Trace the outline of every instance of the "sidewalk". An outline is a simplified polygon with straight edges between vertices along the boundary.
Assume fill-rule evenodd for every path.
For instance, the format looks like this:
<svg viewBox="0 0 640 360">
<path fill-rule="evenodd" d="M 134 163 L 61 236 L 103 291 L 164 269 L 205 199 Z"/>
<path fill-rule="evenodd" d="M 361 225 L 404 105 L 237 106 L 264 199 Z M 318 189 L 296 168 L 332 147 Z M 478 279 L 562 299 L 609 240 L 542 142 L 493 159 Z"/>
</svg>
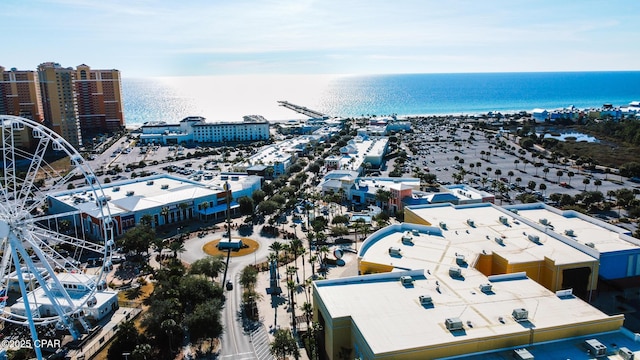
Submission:
<svg viewBox="0 0 640 360">
<path fill-rule="evenodd" d="M 292 328 L 291 306 L 289 302 L 288 292 L 286 284 L 286 268 L 289 266 L 295 266 L 295 262 L 278 267 L 278 272 L 280 276 L 279 286 L 280 286 L 282 293 L 278 295 L 272 295 L 267 292 L 270 286 L 270 272 L 268 271 L 259 273 L 256 287 L 256 291 L 263 295 L 262 299 L 257 303 L 260 321 L 267 330 L 270 342 L 274 340 L 274 333 L 276 329 Z M 308 252 L 305 254 L 304 271 L 302 267 L 302 261 L 299 256 L 297 260 L 298 272 L 300 285 L 296 292 L 296 304 L 295 313 L 298 320 L 297 327 L 299 331 L 306 331 L 307 323 L 303 320 L 304 312 L 300 309 L 305 302 L 313 303 L 313 295 L 311 286 L 306 289 L 302 286 L 304 280 L 303 275 L 309 280 L 312 276 L 312 272 L 311 267 L 308 261 Z M 345 262 L 345 266 L 330 267 L 326 275 L 327 279 L 347 277 L 357 275 L 357 261 L 356 254 L 345 252 L 342 258 Z M 302 343 L 299 343 L 300 351 L 300 359 L 309 359 Z M 316 263 L 316 276 L 318 276 L 318 263 Z M 343 245 L 331 246 L 332 250 Z M 282 243 L 288 240 L 280 240 Z"/>
</svg>

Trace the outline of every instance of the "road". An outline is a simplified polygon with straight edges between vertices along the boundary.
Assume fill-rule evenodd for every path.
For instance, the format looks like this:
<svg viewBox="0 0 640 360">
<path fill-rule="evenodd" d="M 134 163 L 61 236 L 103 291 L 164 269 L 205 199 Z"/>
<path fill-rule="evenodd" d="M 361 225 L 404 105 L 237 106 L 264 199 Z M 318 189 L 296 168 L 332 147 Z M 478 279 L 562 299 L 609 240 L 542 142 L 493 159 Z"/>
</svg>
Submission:
<svg viewBox="0 0 640 360">
<path fill-rule="evenodd" d="M 224 332 L 221 338 L 221 349 L 219 353 L 219 358 L 232 360 L 251 359 L 272 359 L 271 355 L 265 349 L 270 344 L 264 341 L 255 341 L 255 339 L 263 339 L 267 336 L 263 325 L 244 328 L 241 314 L 242 290 L 239 284 L 239 279 L 242 269 L 248 265 L 263 261 L 269 253 L 267 239 L 252 235 L 251 239 L 258 241 L 261 245 L 254 254 L 238 257 L 231 257 L 227 274 L 227 279 L 231 280 L 235 286 L 229 291 L 225 289 L 226 300 L 222 315 L 222 321 Z M 221 238 L 222 232 L 208 234 L 201 238 L 192 238 L 185 242 L 185 251 L 180 256 L 181 260 L 191 263 L 205 256 L 202 247 L 208 242 Z M 238 235 L 232 232 L 232 236 Z"/>
</svg>

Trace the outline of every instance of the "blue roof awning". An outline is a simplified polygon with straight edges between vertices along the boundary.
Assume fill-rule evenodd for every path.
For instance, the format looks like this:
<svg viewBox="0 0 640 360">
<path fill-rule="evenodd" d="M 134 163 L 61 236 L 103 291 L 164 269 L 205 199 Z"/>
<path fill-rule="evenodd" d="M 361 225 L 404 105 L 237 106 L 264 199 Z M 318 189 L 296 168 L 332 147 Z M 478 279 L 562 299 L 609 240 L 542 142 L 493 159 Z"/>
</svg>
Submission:
<svg viewBox="0 0 640 360">
<path fill-rule="evenodd" d="M 227 204 L 220 204 L 213 207 L 211 207 L 204 209 L 199 210 L 198 212 L 203 215 L 208 215 L 226 211 L 227 207 Z M 239 204 L 236 202 L 232 201 L 230 205 L 230 209 L 234 209 L 239 208 Z"/>
</svg>

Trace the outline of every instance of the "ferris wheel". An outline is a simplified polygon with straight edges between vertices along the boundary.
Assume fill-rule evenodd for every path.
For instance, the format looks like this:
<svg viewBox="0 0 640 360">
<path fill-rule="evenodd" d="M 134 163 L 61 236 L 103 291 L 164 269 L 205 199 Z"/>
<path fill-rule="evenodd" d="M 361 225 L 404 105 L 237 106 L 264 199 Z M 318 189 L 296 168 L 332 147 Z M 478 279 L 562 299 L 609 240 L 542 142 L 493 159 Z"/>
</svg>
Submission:
<svg viewBox="0 0 640 360">
<path fill-rule="evenodd" d="M 32 339 L 37 341 L 39 324 L 66 328 L 77 340 L 80 327 L 88 328 L 84 310 L 96 304 L 96 293 L 106 289 L 106 276 L 111 267 L 111 254 L 114 249 L 113 225 L 105 195 L 96 177 L 82 156 L 66 141 L 54 132 L 39 123 L 21 117 L 0 115 L 0 317 L 5 323 L 29 326 Z M 85 195 L 81 207 L 70 206 L 52 212 L 50 196 L 67 193 L 76 188 Z M 82 265 L 90 258 L 101 265 L 89 268 Z"/>
</svg>

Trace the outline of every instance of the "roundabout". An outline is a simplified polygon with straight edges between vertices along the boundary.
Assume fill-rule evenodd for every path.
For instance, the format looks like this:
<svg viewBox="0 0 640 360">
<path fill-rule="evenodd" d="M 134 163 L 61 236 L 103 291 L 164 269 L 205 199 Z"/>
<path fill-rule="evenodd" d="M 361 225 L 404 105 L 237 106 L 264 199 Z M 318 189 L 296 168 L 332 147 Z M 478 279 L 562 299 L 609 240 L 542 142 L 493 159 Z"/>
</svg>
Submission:
<svg viewBox="0 0 640 360">
<path fill-rule="evenodd" d="M 234 237 L 233 240 L 242 240 L 243 247 L 239 249 L 232 249 L 230 253 L 230 257 L 239 257 L 247 255 L 252 254 L 258 250 L 260 246 L 259 242 L 252 239 L 243 237 L 237 238 Z M 216 239 L 203 245 L 202 250 L 208 255 L 214 256 L 219 255 L 226 255 L 228 250 L 224 249 L 220 250 L 218 247 L 219 243 L 224 239 Z"/>
</svg>

